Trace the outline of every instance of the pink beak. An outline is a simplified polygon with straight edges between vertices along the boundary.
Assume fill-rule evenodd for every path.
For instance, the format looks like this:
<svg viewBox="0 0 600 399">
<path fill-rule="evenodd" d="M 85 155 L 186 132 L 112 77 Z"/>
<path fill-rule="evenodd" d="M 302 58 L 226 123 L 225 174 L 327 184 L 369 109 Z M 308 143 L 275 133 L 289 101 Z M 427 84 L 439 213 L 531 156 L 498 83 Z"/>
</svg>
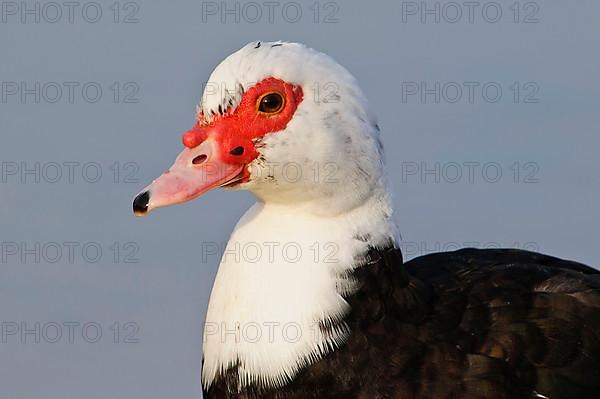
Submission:
<svg viewBox="0 0 600 399">
<path fill-rule="evenodd" d="M 210 190 L 233 182 L 241 175 L 244 169 L 244 165 L 231 165 L 222 161 L 219 147 L 213 138 L 208 138 L 193 148 L 187 148 L 181 152 L 169 170 L 165 172 L 137 195 L 133 202 L 133 211 L 136 216 L 144 216 L 150 211 L 159 207 L 178 204 L 189 201 Z"/>
</svg>

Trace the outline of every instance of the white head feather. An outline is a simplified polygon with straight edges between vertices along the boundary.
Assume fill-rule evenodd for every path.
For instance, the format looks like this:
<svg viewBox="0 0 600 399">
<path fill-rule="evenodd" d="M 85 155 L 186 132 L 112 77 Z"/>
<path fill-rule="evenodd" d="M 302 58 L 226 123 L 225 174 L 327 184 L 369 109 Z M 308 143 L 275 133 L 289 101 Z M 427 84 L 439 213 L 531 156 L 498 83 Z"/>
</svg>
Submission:
<svg viewBox="0 0 600 399">
<path fill-rule="evenodd" d="M 229 107 L 235 108 L 244 93 L 255 83 L 271 76 L 302 87 L 304 98 L 284 131 L 266 135 L 259 144 L 260 156 L 250 164 L 251 180 L 238 187 L 254 192 L 260 201 L 239 221 L 228 243 L 213 289 L 207 315 L 204 345 L 203 384 L 208 387 L 221 371 L 238 366 L 239 387 L 256 382 L 276 386 L 287 382 L 303 365 L 313 362 L 344 341 L 346 328 L 326 334 L 320 333 L 319 323 L 340 318 L 349 310 L 343 296 L 355 288 L 346 273 L 357 265 L 369 246 L 381 246 L 396 240 L 397 235 L 383 169 L 382 149 L 375 120 L 356 81 L 350 73 L 328 56 L 300 44 L 279 42 L 253 42 L 226 58 L 213 72 L 199 108 L 207 118 Z M 300 339 L 291 339 L 283 329 L 300 329 Z M 261 340 L 247 334 L 259 329 Z M 300 253 L 290 257 L 290 251 Z M 215 95 L 215 87 L 222 88 Z"/>
</svg>

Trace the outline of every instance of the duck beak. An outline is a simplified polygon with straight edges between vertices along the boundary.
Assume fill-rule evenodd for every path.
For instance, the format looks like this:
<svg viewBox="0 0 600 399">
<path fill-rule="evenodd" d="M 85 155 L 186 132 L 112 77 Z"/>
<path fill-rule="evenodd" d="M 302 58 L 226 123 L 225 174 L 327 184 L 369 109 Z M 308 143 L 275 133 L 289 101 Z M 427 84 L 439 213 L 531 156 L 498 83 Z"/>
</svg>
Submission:
<svg viewBox="0 0 600 399">
<path fill-rule="evenodd" d="M 227 163 L 223 161 L 223 156 L 220 152 L 218 144 L 213 138 L 208 138 L 192 148 L 187 148 L 180 153 L 171 167 L 136 196 L 133 201 L 133 213 L 139 217 L 144 216 L 150 211 L 159 207 L 183 203 L 194 199 L 212 189 L 229 184 L 240 179 L 244 169 L 244 165 Z"/>
</svg>

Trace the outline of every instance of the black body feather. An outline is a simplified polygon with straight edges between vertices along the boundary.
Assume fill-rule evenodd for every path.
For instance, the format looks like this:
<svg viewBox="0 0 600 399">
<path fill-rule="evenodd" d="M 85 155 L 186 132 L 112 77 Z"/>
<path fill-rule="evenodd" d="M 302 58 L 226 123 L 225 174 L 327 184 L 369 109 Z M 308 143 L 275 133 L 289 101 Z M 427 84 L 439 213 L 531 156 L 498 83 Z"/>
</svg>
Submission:
<svg viewBox="0 0 600 399">
<path fill-rule="evenodd" d="M 346 298 L 352 309 L 344 321 L 352 331 L 344 345 L 299 372 L 291 382 L 280 388 L 252 386 L 237 392 L 237 376 L 235 367 L 219 376 L 204 394 L 205 399 L 300 398 L 304 399 L 349 398 L 371 399 L 386 398 L 411 399 L 526 399 L 547 397 L 551 399 L 600 398 L 600 272 L 581 264 L 521 250 L 483 250 L 469 249 L 423 256 L 403 264 L 400 249 L 372 249 L 365 257 L 365 264 L 354 271 L 354 278 L 360 283 L 358 291 Z"/>
</svg>

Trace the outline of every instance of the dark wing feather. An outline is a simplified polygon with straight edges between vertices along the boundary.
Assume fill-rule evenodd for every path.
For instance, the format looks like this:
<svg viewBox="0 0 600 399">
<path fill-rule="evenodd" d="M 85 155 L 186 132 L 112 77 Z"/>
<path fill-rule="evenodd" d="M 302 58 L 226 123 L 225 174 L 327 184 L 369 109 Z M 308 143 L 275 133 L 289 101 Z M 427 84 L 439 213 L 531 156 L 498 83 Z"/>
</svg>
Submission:
<svg viewBox="0 0 600 399">
<path fill-rule="evenodd" d="M 341 347 L 299 372 L 290 383 L 282 387 L 253 386 L 236 389 L 237 373 L 235 367 L 225 371 L 205 393 L 205 398 L 335 399 L 339 398 L 358 399 L 527 399 L 547 397 L 551 399 L 600 398 L 600 274 L 594 269 L 577 263 L 519 250 L 482 250 L 468 249 L 424 256 L 403 264 L 400 251 L 392 246 L 385 249 L 373 249 L 366 255 L 362 266 L 355 269 L 351 277 L 359 283 L 359 290 L 346 298 L 352 309 L 344 321 L 352 333 Z"/>
<path fill-rule="evenodd" d="M 435 294 L 430 322 L 424 324 L 425 330 L 440 333 L 430 338 L 447 345 L 456 344 L 468 353 L 500 360 L 506 364 L 520 385 L 550 398 L 600 397 L 600 275 L 597 270 L 581 264 L 521 250 L 486 250 L 467 249 L 449 253 L 433 254 L 415 259 L 405 264 L 405 270 L 412 276 L 432 287 Z M 441 321 L 453 314 L 460 315 L 444 326 Z"/>
</svg>

